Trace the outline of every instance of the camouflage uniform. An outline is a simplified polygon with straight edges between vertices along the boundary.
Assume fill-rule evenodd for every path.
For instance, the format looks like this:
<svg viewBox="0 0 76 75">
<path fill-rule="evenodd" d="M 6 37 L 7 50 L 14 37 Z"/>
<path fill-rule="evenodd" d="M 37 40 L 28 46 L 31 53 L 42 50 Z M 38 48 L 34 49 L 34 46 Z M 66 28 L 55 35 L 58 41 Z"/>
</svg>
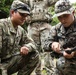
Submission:
<svg viewBox="0 0 76 75">
<path fill-rule="evenodd" d="M 20 26 L 19 26 L 15 29 L 12 23 L 11 18 L 12 17 L 9 17 L 5 19 L 1 19 L 0 22 L 0 55 L 1 63 L 0 67 L 2 70 L 6 70 L 4 71 L 7 72 L 8 75 L 10 75 L 16 72 L 18 72 L 18 74 L 16 75 L 30 75 L 31 73 L 37 65 L 38 61 L 39 61 L 38 52 L 37 53 L 36 48 L 32 39 L 28 37 L 26 31 Z M 20 49 L 23 45 L 24 46 L 28 48 L 29 48 L 29 53 L 26 55 L 21 55 L 20 53 Z M 1 75 L 7 75 L 6 74 L 6 73 L 4 74 L 4 72 L 2 72 L 3 74 Z M 0 72 L 0 75 L 2 74 Z M 17 1 L 16 3 L 18 3 Z M 21 5 L 23 5 L 22 3 Z"/>
<path fill-rule="evenodd" d="M 50 73 L 46 75 L 51 75 L 53 71 L 52 67 L 53 68 L 52 58 L 48 56 L 50 56 L 50 53 L 48 52 L 44 52 L 43 48 L 44 42 L 45 38 L 46 39 L 51 28 L 51 25 L 48 23 L 50 23 L 52 19 L 50 18 L 52 17 L 51 14 L 49 14 L 48 10 L 49 6 L 47 5 L 47 1 L 41 0 L 43 1 L 34 1 L 33 3 L 33 7 L 31 11 L 32 15 L 31 16 L 31 20 L 29 21 L 31 21 L 29 25 L 28 26 L 28 35 L 34 40 L 38 51 L 39 51 L 40 57 L 40 61 L 39 65 L 36 70 L 35 73 L 36 71 L 36 75 L 41 75 L 41 71 L 39 70 L 43 70 L 44 67 L 48 72 L 50 72 Z M 42 62 L 42 58 L 44 62 L 44 66 L 43 66 Z"/>
<path fill-rule="evenodd" d="M 48 56 L 50 56 L 50 53 L 46 52 L 47 53 L 43 53 L 41 52 L 41 48 L 43 52 L 44 52 L 44 51 L 41 46 L 43 46 L 41 45 L 45 43 L 42 43 L 44 39 L 45 37 L 46 39 L 46 35 L 48 35 L 49 30 L 51 27 L 49 24 L 51 20 L 51 16 L 52 17 L 48 11 L 49 7 L 54 4 L 57 0 L 20 0 L 23 1 L 25 3 L 27 3 L 31 8 L 31 12 L 32 16 L 31 14 L 31 19 L 28 19 L 27 23 L 28 22 L 31 24 L 27 27 L 30 28 L 28 30 L 28 34 L 32 37 L 36 44 L 37 48 L 39 52 L 43 59 L 45 54 L 46 55 L 45 58 L 46 59 L 48 60 L 44 60 L 45 63 L 45 61 L 49 62 L 45 64 L 51 69 L 53 67 L 51 66 L 52 64 L 48 61 L 52 60 L 51 57 Z M 39 75 L 40 75 L 40 68 L 36 69 L 39 70 L 35 72 Z M 47 69 L 50 71 L 48 68 Z M 53 72 L 52 69 L 51 71 Z M 49 60 L 47 59 L 49 58 Z"/>
<path fill-rule="evenodd" d="M 57 25 L 52 28 L 47 41 L 45 43 L 45 48 L 48 49 L 49 47 L 48 48 L 49 44 L 50 44 L 54 41 L 51 40 L 55 40 L 54 39 L 58 41 L 59 41 L 59 43 L 63 46 L 65 42 L 70 40 L 70 42 L 73 44 L 69 47 L 74 47 L 76 44 L 75 40 L 76 41 L 75 37 L 76 35 L 76 30 L 75 32 L 76 28 L 76 24 L 75 26 L 76 22 L 76 19 L 75 21 L 72 25 L 67 32 L 65 30 L 63 26 L 62 25 L 62 24 Z M 62 57 L 61 57 L 56 61 L 61 64 L 58 64 L 57 68 L 58 67 L 60 68 L 59 69 L 63 74 L 61 75 L 75 75 L 76 73 L 75 68 L 76 70 L 76 57 L 75 57 L 72 59 L 66 59 Z M 71 40 L 69 39 L 73 38 L 73 40 Z M 60 67 L 58 66 L 62 66 L 63 67 Z M 57 38 L 59 39 L 56 39 Z M 73 42 L 72 43 L 72 41 L 73 41 Z"/>
<path fill-rule="evenodd" d="M 48 23 L 44 23 L 44 22 L 38 23 L 38 22 L 37 23 L 35 22 L 35 23 L 33 23 L 33 24 L 28 26 L 28 30 L 30 30 L 28 31 L 28 35 L 33 38 L 36 44 L 37 49 L 39 51 L 41 57 L 42 56 L 41 58 L 46 59 L 46 61 L 44 60 L 44 62 L 48 62 L 48 64 L 46 63 L 46 67 L 49 67 L 50 70 L 50 66 L 52 66 L 52 62 L 51 65 L 49 65 L 50 62 L 47 61 L 52 60 L 51 57 L 48 57 L 50 53 L 49 52 L 44 52 L 44 50 L 42 49 L 42 47 L 44 43 L 44 39 L 46 39 L 47 36 L 47 37 L 50 29 L 51 29 L 51 26 Z M 48 58 L 50 59 L 48 60 Z M 41 60 L 41 59 L 40 59 Z M 52 68 L 52 67 L 51 68 Z"/>
<path fill-rule="evenodd" d="M 45 42 L 44 49 L 49 50 L 49 48 L 52 52 L 51 46 L 50 45 L 54 42 L 56 41 L 57 43 L 58 41 L 61 46 L 62 47 L 66 49 L 67 48 L 72 48 L 76 46 L 76 19 L 74 16 L 74 21 L 70 26 L 70 28 L 69 26 L 67 30 L 66 30 L 63 24 L 59 23 L 55 26 L 52 27 L 50 33 L 49 31 L 49 35 L 46 41 Z M 76 75 L 76 57 L 75 56 L 72 58 L 68 59 L 64 57 L 61 55 L 57 54 L 58 58 L 57 59 L 56 68 L 57 66 L 56 70 L 57 69 L 55 74 L 53 75 Z M 60 0 L 56 5 L 55 9 L 56 7 L 55 12 L 57 13 L 53 16 L 57 16 L 67 13 L 65 14 L 69 13 L 68 14 L 72 13 L 70 12 L 75 10 L 73 8 L 70 4 L 69 1 L 65 0 Z M 56 53 L 54 56 L 56 57 Z M 71 11 L 70 8 L 72 9 Z M 60 11 L 59 9 L 60 7 Z M 64 46 L 65 44 L 65 48 Z"/>
<path fill-rule="evenodd" d="M 36 50 L 35 52 L 35 48 L 33 42 L 28 38 L 27 33 L 22 29 L 24 28 L 22 28 L 19 26 L 18 25 L 17 31 L 13 28 L 10 18 L 6 18 L 8 19 L 4 19 L 0 21 L 0 30 L 2 34 L 3 35 L 0 35 L 1 38 L 0 39 L 2 39 L 2 47 L 0 51 L 1 51 L 1 62 L 2 64 L 6 64 L 5 67 L 7 70 L 8 74 L 11 74 L 16 72 L 19 71 L 18 74 L 18 75 L 22 75 L 19 73 L 23 72 L 24 69 L 25 72 L 21 74 L 25 75 L 29 75 L 33 70 L 38 62 L 38 56 Z M 28 47 L 29 49 L 30 47 L 30 50 L 29 54 L 25 56 L 21 56 L 19 51 L 21 46 L 24 45 Z"/>
</svg>

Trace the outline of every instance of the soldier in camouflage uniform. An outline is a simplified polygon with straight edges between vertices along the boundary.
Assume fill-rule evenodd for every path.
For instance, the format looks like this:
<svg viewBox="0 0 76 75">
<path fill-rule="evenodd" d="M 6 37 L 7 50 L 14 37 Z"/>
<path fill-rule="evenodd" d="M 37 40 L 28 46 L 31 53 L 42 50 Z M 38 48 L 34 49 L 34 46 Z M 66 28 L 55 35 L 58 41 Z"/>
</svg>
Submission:
<svg viewBox="0 0 76 75">
<path fill-rule="evenodd" d="M 50 56 L 49 58 L 50 54 L 49 52 L 44 52 L 43 48 L 44 42 L 45 38 L 46 39 L 51 28 L 51 25 L 50 24 L 52 20 L 51 18 L 52 16 L 49 12 L 48 10 L 49 6 L 50 4 L 51 6 L 51 4 L 50 0 L 49 1 L 45 0 L 35 0 L 37 1 L 33 0 L 33 7 L 31 8 L 31 12 L 32 16 L 31 14 L 31 20 L 29 21 L 31 21 L 29 25 L 28 26 L 28 35 L 34 40 L 38 51 L 39 51 L 40 57 L 40 62 L 36 70 L 35 69 L 36 75 L 41 75 L 41 71 L 44 67 L 46 69 L 48 73 L 46 74 L 48 75 L 52 75 L 53 70 L 53 66 L 52 59 Z M 41 65 L 43 65 L 42 60 L 44 61 L 44 66 Z M 43 73 L 42 75 L 44 75 Z M 52 61 L 49 61 L 50 60 Z"/>
<path fill-rule="evenodd" d="M 7 73 L 7 75 L 10 75 L 16 72 L 18 72 L 18 74 L 16 75 L 30 75 L 32 71 L 33 71 L 37 64 L 39 60 L 38 53 L 36 50 L 36 48 L 32 39 L 28 37 L 26 31 L 19 25 L 23 25 L 26 20 L 27 16 L 30 15 L 30 9 L 28 5 L 23 3 L 24 2 L 18 1 L 14 1 L 11 6 L 10 13 L 10 17 L 9 17 L 5 19 L 1 19 L 0 22 L 0 53 L 1 63 L 0 68 L 4 70 L 5 70 L 4 73 L 2 71 L 3 74 L 0 73 L 0 75 L 6 75 L 6 71 Z M 4 67 L 1 67 L 2 66 Z"/>
<path fill-rule="evenodd" d="M 45 42 L 44 49 L 48 50 L 49 49 L 55 53 L 56 53 L 60 56 L 58 56 L 56 65 L 57 69 L 56 72 L 59 72 L 55 74 L 58 75 L 76 75 L 76 52 L 71 52 L 69 55 L 66 51 L 66 50 L 70 50 L 76 46 L 76 19 L 74 15 L 75 14 L 75 10 L 71 3 L 70 4 L 69 0 L 59 0 L 55 5 L 55 15 L 53 17 L 57 16 L 57 17 L 60 22 L 61 23 L 59 23 L 51 28 L 50 33 L 49 31 L 49 36 L 46 40 Z"/>
<path fill-rule="evenodd" d="M 44 50 L 42 49 L 42 46 L 44 43 L 43 43 L 44 39 L 48 36 L 49 30 L 51 29 L 51 25 L 49 25 L 48 23 L 45 22 L 34 22 L 34 23 L 32 23 L 31 25 L 28 26 L 28 35 L 33 38 L 34 41 L 35 41 L 37 49 L 39 51 L 39 54 L 40 54 L 40 63 L 39 63 L 39 66 L 37 68 L 36 71 L 35 71 L 37 75 L 41 75 L 41 71 L 40 70 L 42 70 L 42 67 L 45 68 L 44 64 L 46 65 L 46 67 L 48 67 L 50 69 L 50 67 L 53 68 L 51 67 L 52 66 L 52 64 L 50 65 L 50 62 L 48 62 L 48 61 L 51 60 L 50 58 L 52 57 L 48 57 L 50 53 L 49 52 L 44 52 Z M 43 64 L 41 63 L 42 58 L 45 63 Z M 47 61 L 48 63 L 45 62 Z M 49 60 L 47 60 L 49 58 Z M 46 61 L 44 59 L 46 59 Z M 47 58 L 46 57 L 47 57 Z M 42 66 L 43 65 L 43 66 Z M 42 66 L 42 67 L 41 66 Z"/>
</svg>

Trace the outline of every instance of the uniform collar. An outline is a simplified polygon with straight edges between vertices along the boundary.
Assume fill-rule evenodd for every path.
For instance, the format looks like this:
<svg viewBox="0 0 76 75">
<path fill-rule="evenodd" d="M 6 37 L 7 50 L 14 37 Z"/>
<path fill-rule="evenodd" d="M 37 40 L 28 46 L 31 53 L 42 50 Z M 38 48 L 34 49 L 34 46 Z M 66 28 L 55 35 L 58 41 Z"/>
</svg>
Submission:
<svg viewBox="0 0 76 75">
<path fill-rule="evenodd" d="M 67 34 L 73 32 L 75 30 L 76 32 L 75 27 L 75 25 L 76 21 L 74 21 L 68 29 L 67 32 L 65 29 L 63 25 L 62 24 L 60 29 L 62 34 Z"/>
<path fill-rule="evenodd" d="M 8 24 L 10 32 L 13 33 L 15 33 L 15 35 L 17 31 L 16 30 L 13 25 L 10 17 L 8 17 L 8 20 L 9 24 Z"/>
</svg>

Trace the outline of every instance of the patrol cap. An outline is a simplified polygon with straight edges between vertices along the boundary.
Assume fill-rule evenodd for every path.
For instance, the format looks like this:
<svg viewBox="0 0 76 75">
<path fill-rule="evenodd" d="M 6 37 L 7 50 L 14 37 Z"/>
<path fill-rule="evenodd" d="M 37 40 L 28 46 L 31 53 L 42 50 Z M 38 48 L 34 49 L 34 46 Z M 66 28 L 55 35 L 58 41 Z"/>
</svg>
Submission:
<svg viewBox="0 0 76 75">
<path fill-rule="evenodd" d="M 30 13 L 30 7 L 26 4 L 18 0 L 17 0 L 13 1 L 13 2 L 11 6 L 11 9 L 14 10 L 16 10 L 21 13 L 25 13 L 29 15 Z"/>
<path fill-rule="evenodd" d="M 55 17 L 58 16 L 56 17 L 60 16 L 64 14 L 70 14 L 74 11 L 74 7 L 72 5 L 69 0 L 60 0 L 56 2 L 55 7 L 55 15 L 52 17 Z"/>
</svg>

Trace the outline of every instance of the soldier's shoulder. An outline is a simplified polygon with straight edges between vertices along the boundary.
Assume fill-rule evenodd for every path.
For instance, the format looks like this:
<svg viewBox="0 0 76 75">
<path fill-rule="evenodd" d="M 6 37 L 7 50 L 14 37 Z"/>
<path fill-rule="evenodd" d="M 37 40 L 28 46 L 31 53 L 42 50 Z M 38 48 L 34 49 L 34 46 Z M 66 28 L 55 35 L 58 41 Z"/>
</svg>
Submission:
<svg viewBox="0 0 76 75">
<path fill-rule="evenodd" d="M 4 18 L 2 19 L 0 19 L 0 23 L 2 23 L 7 19 Z"/>
<path fill-rule="evenodd" d="M 0 19 L 0 26 L 4 26 L 5 24 L 6 22 L 7 24 L 6 19 L 5 17 L 4 19 Z"/>
<path fill-rule="evenodd" d="M 62 25 L 60 22 L 54 26 L 56 28 L 54 29 L 59 29 Z"/>
<path fill-rule="evenodd" d="M 48 23 L 46 24 L 46 28 L 51 29 L 52 27 L 52 25 Z"/>
<path fill-rule="evenodd" d="M 18 26 L 18 29 L 22 31 L 25 30 L 20 26 Z"/>
<path fill-rule="evenodd" d="M 7 18 L 2 18 L 4 19 L 0 19 L 0 24 L 5 24 L 7 22 Z"/>
<path fill-rule="evenodd" d="M 20 32 L 24 32 L 27 33 L 25 29 L 23 27 L 19 26 L 18 25 L 18 29 Z"/>
<path fill-rule="evenodd" d="M 56 30 L 60 29 L 61 25 L 61 23 L 59 23 L 51 27 L 51 30 Z"/>
</svg>

